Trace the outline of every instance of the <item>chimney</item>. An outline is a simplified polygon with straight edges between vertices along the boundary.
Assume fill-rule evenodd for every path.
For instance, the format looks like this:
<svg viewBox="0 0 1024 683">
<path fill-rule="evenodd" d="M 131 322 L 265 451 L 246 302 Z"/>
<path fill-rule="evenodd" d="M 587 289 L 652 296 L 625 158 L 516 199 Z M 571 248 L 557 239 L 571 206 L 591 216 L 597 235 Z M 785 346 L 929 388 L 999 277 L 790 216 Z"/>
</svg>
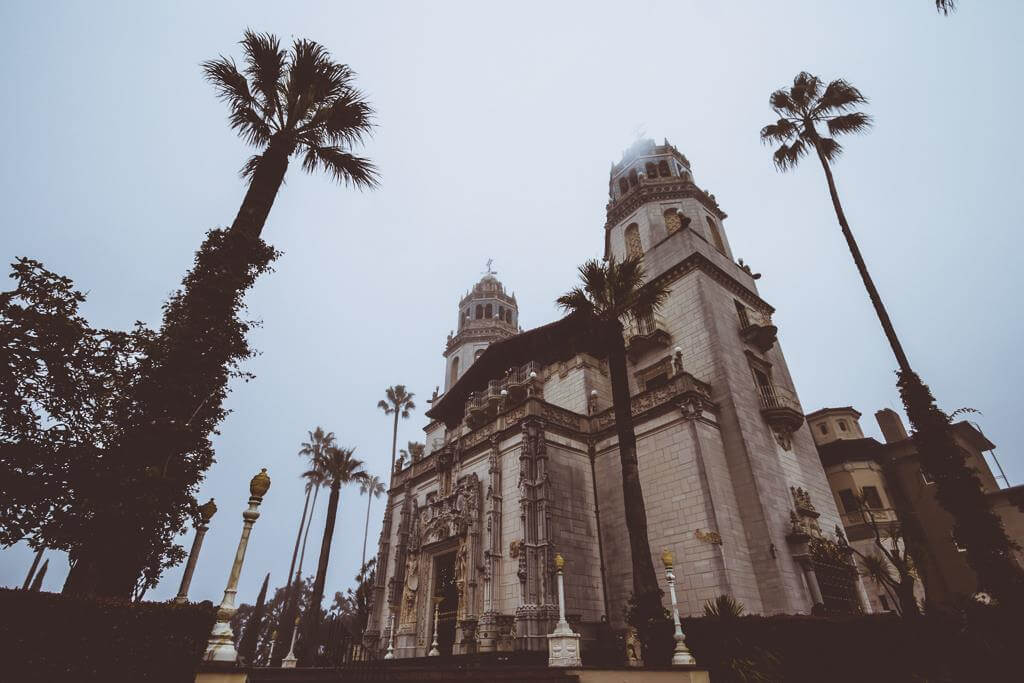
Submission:
<svg viewBox="0 0 1024 683">
<path fill-rule="evenodd" d="M 907 439 L 908 435 L 898 413 L 891 409 L 887 408 L 875 412 L 875 417 L 887 444 L 901 441 Z"/>
</svg>

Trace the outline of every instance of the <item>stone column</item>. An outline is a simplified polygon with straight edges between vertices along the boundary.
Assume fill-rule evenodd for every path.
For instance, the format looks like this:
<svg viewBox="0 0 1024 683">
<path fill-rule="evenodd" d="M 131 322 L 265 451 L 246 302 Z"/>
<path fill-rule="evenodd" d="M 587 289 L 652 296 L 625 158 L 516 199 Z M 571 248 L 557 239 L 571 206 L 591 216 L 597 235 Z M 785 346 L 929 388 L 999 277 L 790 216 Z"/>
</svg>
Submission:
<svg viewBox="0 0 1024 683">
<path fill-rule="evenodd" d="M 563 573 L 564 559 L 561 555 L 556 553 L 554 560 L 556 571 L 558 599 L 559 617 L 553 632 L 548 635 L 549 667 L 578 667 L 582 665 L 580 657 L 580 636 L 572 630 L 565 617 L 564 582 Z"/>
<path fill-rule="evenodd" d="M 802 570 L 808 587 L 811 593 L 812 599 L 814 605 L 823 604 L 823 599 L 813 566 L 813 564 L 809 556 L 802 556 L 796 558 Z"/>
<path fill-rule="evenodd" d="M 212 630 L 204 657 L 205 661 L 236 662 L 237 656 L 230 621 L 236 610 L 234 603 L 239 579 L 250 533 L 254 523 L 259 517 L 258 508 L 271 483 L 265 468 L 250 481 L 250 496 L 247 510 L 243 512 L 243 529 L 222 601 L 218 609 L 216 622 Z"/>
<path fill-rule="evenodd" d="M 187 597 L 191 581 L 206 532 L 210 521 L 217 510 L 213 497 L 207 503 L 200 507 L 200 521 L 196 528 L 196 535 L 193 542 L 177 596 L 173 599 L 175 603 L 182 604 L 187 602 Z"/>
<path fill-rule="evenodd" d="M 431 644 L 431 648 L 428 653 L 428 656 L 433 657 L 440 656 L 438 637 L 439 615 L 439 606 L 442 599 L 441 597 L 433 597 L 434 606 L 433 629 L 433 639 Z"/>
<path fill-rule="evenodd" d="M 696 662 L 692 654 L 688 649 L 682 629 L 680 620 L 675 587 L 674 562 L 674 556 L 666 547 L 663 551 L 662 557 L 666 572 L 666 577 L 669 588 L 675 632 L 674 636 L 675 646 L 671 664 L 675 666 L 694 666 Z"/>
</svg>

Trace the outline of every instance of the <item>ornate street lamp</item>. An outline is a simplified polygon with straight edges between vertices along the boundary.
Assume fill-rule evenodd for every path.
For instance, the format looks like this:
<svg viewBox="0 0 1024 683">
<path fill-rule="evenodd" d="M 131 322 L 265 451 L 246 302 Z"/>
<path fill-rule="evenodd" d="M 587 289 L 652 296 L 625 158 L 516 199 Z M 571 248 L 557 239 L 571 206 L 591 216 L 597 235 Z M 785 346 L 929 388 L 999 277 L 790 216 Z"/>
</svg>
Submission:
<svg viewBox="0 0 1024 683">
<path fill-rule="evenodd" d="M 579 645 L 581 636 L 572 630 L 566 619 L 565 612 L 564 585 L 563 572 L 565 561 L 559 552 L 555 554 L 554 561 L 556 571 L 559 608 L 559 619 L 553 632 L 547 636 L 549 652 L 548 667 L 578 667 L 582 665 Z"/>
<path fill-rule="evenodd" d="M 242 513 L 243 521 L 243 529 L 222 601 L 218 609 L 216 622 L 212 630 L 204 658 L 207 661 L 236 662 L 237 656 L 230 621 L 236 610 L 234 603 L 239 579 L 250 534 L 254 523 L 259 517 L 258 508 L 271 483 L 265 467 L 250 482 L 250 496 L 247 509 Z"/>
<path fill-rule="evenodd" d="M 212 497 L 208 502 L 199 507 L 200 519 L 196 527 L 196 535 L 193 542 L 177 596 L 174 598 L 174 602 L 181 604 L 186 603 L 188 592 L 202 544 L 210 521 L 218 509 Z"/>
<path fill-rule="evenodd" d="M 687 647 L 681 625 L 677 603 L 675 587 L 675 577 L 673 569 L 674 561 L 673 553 L 667 547 L 663 552 L 662 556 L 670 593 L 675 631 L 675 647 L 672 659 L 672 666 L 692 666 L 696 664 L 694 657 Z"/>
</svg>

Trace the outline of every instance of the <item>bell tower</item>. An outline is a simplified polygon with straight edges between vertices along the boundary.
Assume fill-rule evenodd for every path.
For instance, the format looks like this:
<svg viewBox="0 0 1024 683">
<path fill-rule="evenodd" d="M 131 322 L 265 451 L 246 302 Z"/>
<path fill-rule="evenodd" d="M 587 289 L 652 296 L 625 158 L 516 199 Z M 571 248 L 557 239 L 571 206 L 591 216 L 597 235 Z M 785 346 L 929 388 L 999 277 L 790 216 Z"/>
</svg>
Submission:
<svg viewBox="0 0 1024 683">
<path fill-rule="evenodd" d="M 446 364 L 444 390 L 448 391 L 455 382 L 492 342 L 511 337 L 520 331 L 518 324 L 518 308 L 514 294 L 507 293 L 501 282 L 496 278 L 497 272 L 491 269 L 493 261 L 489 259 L 483 276 L 459 302 L 457 330 L 448 335 L 444 353 Z"/>
</svg>

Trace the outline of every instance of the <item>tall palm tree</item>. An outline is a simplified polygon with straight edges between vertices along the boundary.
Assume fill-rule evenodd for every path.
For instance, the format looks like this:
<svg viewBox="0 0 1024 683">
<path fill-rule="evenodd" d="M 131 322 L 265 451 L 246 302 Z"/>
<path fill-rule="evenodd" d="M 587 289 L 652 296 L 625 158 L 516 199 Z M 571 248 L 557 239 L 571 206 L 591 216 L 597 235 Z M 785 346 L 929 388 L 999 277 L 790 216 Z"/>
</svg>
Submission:
<svg viewBox="0 0 1024 683">
<path fill-rule="evenodd" d="M 310 40 L 297 39 L 287 51 L 275 35 L 247 30 L 241 43 L 245 56 L 241 71 L 232 58 L 223 56 L 201 63 L 204 74 L 230 108 L 230 124 L 246 142 L 260 150 L 243 167 L 242 174 L 251 183 L 230 230 L 254 237 L 259 237 L 293 155 L 302 155 L 302 169 L 311 172 L 323 169 L 337 181 L 360 188 L 374 187 L 377 182 L 377 171 L 369 160 L 353 155 L 350 150 L 371 132 L 373 111 L 353 84 L 354 72 L 346 65 L 334 62 L 324 47 Z"/>
<path fill-rule="evenodd" d="M 802 71 L 795 78 L 792 86 L 772 92 L 769 102 L 778 118 L 776 123 L 765 126 L 760 133 L 763 143 L 778 145 L 772 157 L 780 172 L 794 168 L 804 156 L 813 152 L 821 163 L 835 212 L 843 235 L 899 367 L 899 387 L 906 411 L 914 430 L 914 439 L 924 467 L 937 483 L 937 500 L 954 518 L 954 537 L 967 551 L 967 558 L 982 586 L 1002 601 L 1024 605 L 1024 573 L 1014 560 L 1013 551 L 1016 546 L 1008 538 L 1000 520 L 991 510 L 977 476 L 968 466 L 950 431 L 951 419 L 936 406 L 930 391 L 911 367 L 852 233 L 839 198 L 831 167 L 843 150 L 835 136 L 868 131 L 872 117 L 856 109 L 867 101 L 860 91 L 845 80 L 837 79 L 825 85 L 817 76 Z"/>
<path fill-rule="evenodd" d="M 371 503 L 374 498 L 379 498 L 385 491 L 385 487 L 383 481 L 375 475 L 367 475 L 360 485 L 360 495 L 365 494 L 368 496 L 367 511 L 364 533 L 364 540 L 361 561 L 361 567 L 367 562 L 365 557 L 368 534 L 368 527 Z"/>
<path fill-rule="evenodd" d="M 288 592 L 278 627 L 271 660 L 272 665 L 277 666 L 285 656 L 290 646 L 298 595 L 301 584 L 301 572 L 309 530 L 312 524 L 307 524 L 307 510 L 311 523 L 319 490 L 323 486 L 326 475 L 318 468 L 328 448 L 336 445 L 336 438 L 333 432 L 325 432 L 319 425 L 314 431 L 308 432 L 308 441 L 302 443 L 298 455 L 308 459 L 311 468 L 299 475 L 305 480 L 305 502 L 286 582 Z M 301 540 L 301 556 L 298 554 Z M 309 506 L 312 493 L 312 507 Z M 297 556 L 299 561 L 297 570 L 296 563 Z"/>
<path fill-rule="evenodd" d="M 628 258 L 620 263 L 613 258 L 603 263 L 591 259 L 578 268 L 582 286 L 573 289 L 558 299 L 557 303 L 567 312 L 584 316 L 590 321 L 607 349 L 615 419 L 620 455 L 625 516 L 632 557 L 633 593 L 633 621 L 645 646 L 651 643 L 654 632 L 663 616 L 660 591 L 652 560 L 648 536 L 647 519 L 637 460 L 636 443 L 627 373 L 622 319 L 652 313 L 663 304 L 668 292 L 665 286 L 652 283 L 644 284 L 645 274 L 639 258 Z"/>
<path fill-rule="evenodd" d="M 313 649 L 319 618 L 331 548 L 339 504 L 341 486 L 353 482 L 363 482 L 367 475 L 362 469 L 363 462 L 353 457 L 354 449 L 330 446 L 318 461 L 318 469 L 326 474 L 324 483 L 330 487 L 329 501 L 318 566 L 313 588 L 312 598 L 307 613 L 303 653 L 300 658 L 303 664 L 308 664 L 314 654 Z"/>
<path fill-rule="evenodd" d="M 378 402 L 378 408 L 382 409 L 386 415 L 394 415 L 393 440 L 391 459 L 391 466 L 388 481 L 392 480 L 394 471 L 397 445 L 397 433 L 399 417 L 406 419 L 410 417 L 410 412 L 416 407 L 413 401 L 414 394 L 406 391 L 405 385 L 399 384 L 386 388 L 386 398 Z"/>
</svg>

